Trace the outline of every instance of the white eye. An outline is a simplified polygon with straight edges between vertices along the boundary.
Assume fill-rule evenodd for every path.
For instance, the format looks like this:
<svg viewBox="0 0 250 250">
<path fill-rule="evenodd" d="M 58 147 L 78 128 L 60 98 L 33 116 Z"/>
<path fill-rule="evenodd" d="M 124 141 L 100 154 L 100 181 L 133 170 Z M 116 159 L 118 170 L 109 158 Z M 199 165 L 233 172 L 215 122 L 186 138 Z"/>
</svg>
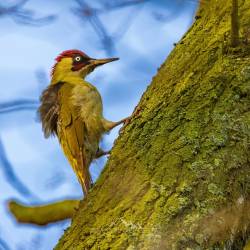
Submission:
<svg viewBox="0 0 250 250">
<path fill-rule="evenodd" d="M 81 62 L 81 57 L 80 56 L 76 56 L 75 59 L 75 61 L 79 62 L 80 60 Z"/>
</svg>

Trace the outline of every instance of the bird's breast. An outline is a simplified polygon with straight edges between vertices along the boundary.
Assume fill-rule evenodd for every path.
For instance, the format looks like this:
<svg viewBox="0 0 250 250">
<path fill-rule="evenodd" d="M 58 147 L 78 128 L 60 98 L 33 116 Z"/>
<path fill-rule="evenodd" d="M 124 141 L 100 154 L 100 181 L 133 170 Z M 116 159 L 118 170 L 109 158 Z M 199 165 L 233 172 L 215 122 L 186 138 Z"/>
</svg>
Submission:
<svg viewBox="0 0 250 250">
<path fill-rule="evenodd" d="M 102 102 L 101 97 L 97 90 L 96 90 L 94 86 L 75 86 L 72 91 L 72 93 L 71 100 L 73 105 L 79 108 L 80 108 L 81 116 L 85 118 L 88 118 L 92 116 L 102 116 Z"/>
<path fill-rule="evenodd" d="M 89 85 L 78 85 L 73 88 L 72 93 L 71 99 L 72 103 L 76 108 L 78 111 L 81 118 L 84 122 L 86 126 L 90 136 L 97 139 L 100 138 L 104 130 L 102 122 L 103 114 L 103 109 L 101 96 L 95 87 L 89 84 Z"/>
</svg>

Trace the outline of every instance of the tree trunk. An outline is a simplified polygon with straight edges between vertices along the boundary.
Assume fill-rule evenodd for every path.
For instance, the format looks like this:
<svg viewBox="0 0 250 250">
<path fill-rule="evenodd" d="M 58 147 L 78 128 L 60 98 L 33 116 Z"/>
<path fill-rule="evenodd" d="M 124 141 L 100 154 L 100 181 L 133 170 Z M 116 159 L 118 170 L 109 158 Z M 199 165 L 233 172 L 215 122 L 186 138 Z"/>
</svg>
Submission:
<svg viewBox="0 0 250 250">
<path fill-rule="evenodd" d="M 116 142 L 106 166 L 93 189 L 81 203 L 79 210 L 73 219 L 71 227 L 67 230 L 57 245 L 56 249 L 171 249 L 243 249 L 249 235 L 250 227 L 250 166 L 249 162 L 250 124 L 249 100 L 250 88 L 250 44 L 241 44 L 235 48 L 231 48 L 231 0 L 211 0 L 200 5 L 198 13 L 199 17 L 161 67 L 143 96 L 135 111 L 135 115 Z M 240 0 L 239 5 L 239 15 L 241 19 L 242 30 L 250 26 L 250 1 Z"/>
</svg>

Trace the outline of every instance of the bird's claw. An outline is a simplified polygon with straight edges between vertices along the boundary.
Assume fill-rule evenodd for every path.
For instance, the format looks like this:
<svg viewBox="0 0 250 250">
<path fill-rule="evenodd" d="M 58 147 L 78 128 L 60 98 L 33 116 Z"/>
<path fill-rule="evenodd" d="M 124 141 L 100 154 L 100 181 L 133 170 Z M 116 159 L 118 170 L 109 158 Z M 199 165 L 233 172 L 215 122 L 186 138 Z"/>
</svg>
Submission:
<svg viewBox="0 0 250 250">
<path fill-rule="evenodd" d="M 105 151 L 99 148 L 97 152 L 96 153 L 95 157 L 96 159 L 106 155 L 109 155 L 111 152 L 111 150 Z"/>
<path fill-rule="evenodd" d="M 119 134 L 122 134 L 123 133 L 126 126 L 131 122 L 132 118 L 138 117 L 139 114 L 141 110 L 140 108 L 137 108 L 133 113 L 132 115 L 122 120 L 123 121 L 123 125 L 121 129 L 119 130 Z"/>
</svg>

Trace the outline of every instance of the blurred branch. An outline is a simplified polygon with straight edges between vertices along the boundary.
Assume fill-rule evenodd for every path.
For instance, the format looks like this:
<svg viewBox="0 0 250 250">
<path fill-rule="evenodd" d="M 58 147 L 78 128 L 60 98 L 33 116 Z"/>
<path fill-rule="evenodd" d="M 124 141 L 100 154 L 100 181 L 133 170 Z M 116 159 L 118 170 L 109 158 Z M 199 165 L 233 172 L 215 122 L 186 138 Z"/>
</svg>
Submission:
<svg viewBox="0 0 250 250">
<path fill-rule="evenodd" d="M 53 176 L 45 181 L 45 185 L 46 189 L 51 189 L 51 188 L 55 189 L 57 188 L 65 182 L 66 176 L 65 178 L 65 173 L 63 172 L 61 168 L 59 169 L 62 171 L 59 171 L 56 169 L 53 174 Z"/>
<path fill-rule="evenodd" d="M 65 200 L 48 204 L 47 205 L 31 206 L 26 206 L 16 201 L 12 200 L 8 202 L 8 204 L 10 212 L 15 216 L 16 220 L 20 223 L 25 223 L 34 224 L 42 226 L 46 225 L 50 223 L 54 223 L 63 220 L 72 218 L 74 213 L 77 209 L 79 205 L 80 201 L 78 200 Z"/>
<path fill-rule="evenodd" d="M 7 180 L 16 191 L 25 196 L 30 198 L 39 199 L 34 195 L 32 193 L 22 182 L 16 175 L 13 169 L 13 167 L 9 161 L 6 154 L 4 146 L 0 137 L 0 163 L 1 163 L 4 174 Z"/>
<path fill-rule="evenodd" d="M 100 19 L 97 15 L 93 15 L 90 17 L 88 17 L 88 20 L 90 24 L 93 28 L 101 41 L 105 50 L 106 50 L 109 55 L 113 54 L 115 45 L 114 46 L 114 42 L 112 38 L 108 33 L 105 27 Z"/>
<path fill-rule="evenodd" d="M 73 10 L 75 14 L 77 14 L 80 18 L 88 21 L 92 27 L 99 38 L 103 46 L 107 53 L 111 55 L 114 51 L 114 43 L 111 37 L 108 33 L 106 29 L 101 21 L 98 16 L 97 13 L 96 9 L 93 8 L 84 1 L 82 0 L 76 0 L 79 6 L 80 7 Z"/>
<path fill-rule="evenodd" d="M 38 101 L 29 99 L 19 99 L 17 100 L 5 102 L 0 103 L 0 115 L 6 113 L 8 113 L 23 110 L 32 110 L 37 109 L 38 105 Z"/>
<path fill-rule="evenodd" d="M 3 250 L 10 250 L 10 248 L 6 242 L 2 239 L 0 237 L 0 249 Z"/>
<path fill-rule="evenodd" d="M 35 71 L 35 75 L 37 79 L 38 83 L 38 87 L 39 93 L 40 94 L 48 84 L 49 82 L 49 80 L 46 73 L 43 69 L 39 69 Z"/>
<path fill-rule="evenodd" d="M 179 17 L 182 12 L 184 6 L 189 4 L 186 2 L 188 1 L 179 0 L 174 1 L 176 2 L 173 6 L 169 14 L 166 14 L 166 10 L 160 11 L 162 12 L 154 12 L 152 13 L 154 18 L 158 21 L 163 22 L 169 22 Z"/>
<path fill-rule="evenodd" d="M 128 17 L 125 21 L 118 24 L 117 31 L 112 34 L 108 31 L 104 23 L 101 21 L 100 16 L 102 14 L 106 14 L 109 12 L 122 9 L 126 7 L 137 6 L 143 6 L 144 3 L 149 2 L 153 0 L 127 0 L 105 1 L 101 1 L 101 7 L 97 8 L 93 7 L 84 0 L 75 0 L 79 7 L 73 9 L 73 12 L 82 20 L 87 20 L 98 37 L 102 44 L 104 49 L 108 55 L 113 55 L 115 48 L 115 43 L 119 39 L 121 39 L 129 28 L 137 14 L 130 11 Z M 188 6 L 189 4 L 188 2 L 200 3 L 207 2 L 207 0 L 176 0 L 175 3 L 170 5 L 171 9 L 170 13 L 166 16 L 166 8 L 161 12 L 152 12 L 153 15 L 156 20 L 164 22 L 168 22 L 178 17 L 182 11 L 184 5 Z"/>
<path fill-rule="evenodd" d="M 138 8 L 136 8 L 132 11 L 130 11 L 128 15 L 119 25 L 116 30 L 118 31 L 114 32 L 112 36 L 117 40 L 115 41 L 122 39 L 122 38 L 126 33 L 132 25 L 133 22 L 135 18 L 138 14 L 138 13 L 141 9 L 144 6 L 142 5 L 138 5 Z"/>
<path fill-rule="evenodd" d="M 52 22 L 56 19 L 56 15 L 49 15 L 44 17 L 38 18 L 35 15 L 34 11 L 24 8 L 24 5 L 29 1 L 27 0 L 23 0 L 19 1 L 16 1 L 18 2 L 11 6 L 6 6 L 2 4 L 0 4 L 0 17 L 8 16 L 9 17 L 13 19 L 16 23 L 20 24 L 38 26 L 44 25 L 48 24 Z"/>
<path fill-rule="evenodd" d="M 173 6 L 168 14 L 166 14 L 166 10 L 161 10 L 161 12 L 154 12 L 152 13 L 155 19 L 161 22 L 169 22 L 179 17 L 185 7 L 189 7 L 192 3 L 196 5 L 203 3 L 208 3 L 207 0 L 175 0 L 175 3 L 171 5 Z"/>
<path fill-rule="evenodd" d="M 116 10 L 131 6 L 136 5 L 146 2 L 150 0 L 126 0 L 111 2 L 106 2 L 103 4 L 103 8 L 93 8 L 83 0 L 75 0 L 80 7 L 73 9 L 73 12 L 81 18 L 79 19 L 87 20 L 97 35 L 103 46 L 108 55 L 112 55 L 115 49 L 115 42 L 117 38 L 121 38 L 122 36 L 128 28 L 131 21 L 137 15 L 129 16 L 129 22 L 121 25 L 120 24 L 117 30 L 119 31 L 119 36 L 111 35 L 109 33 L 99 16 L 101 14 L 106 13 L 109 11 Z M 125 30 L 124 28 L 125 25 Z"/>
<path fill-rule="evenodd" d="M 74 9 L 76 10 L 80 10 L 80 13 L 86 15 L 92 14 L 94 12 L 96 15 L 105 14 L 108 12 L 118 10 L 126 7 L 130 7 L 151 1 L 153 0 L 123 0 L 109 1 L 105 1 L 101 2 L 102 6 L 102 8 L 95 8 L 86 3 L 86 0 L 75 0 L 79 6 L 79 8 Z"/>
<path fill-rule="evenodd" d="M 106 11 L 110 11 L 132 6 L 150 1 L 151 0 L 121 0 L 123 1 L 119 0 L 121 1 L 110 2 L 112 3 L 109 2 L 111 1 L 103 3 L 104 9 L 99 12 Z"/>
</svg>

